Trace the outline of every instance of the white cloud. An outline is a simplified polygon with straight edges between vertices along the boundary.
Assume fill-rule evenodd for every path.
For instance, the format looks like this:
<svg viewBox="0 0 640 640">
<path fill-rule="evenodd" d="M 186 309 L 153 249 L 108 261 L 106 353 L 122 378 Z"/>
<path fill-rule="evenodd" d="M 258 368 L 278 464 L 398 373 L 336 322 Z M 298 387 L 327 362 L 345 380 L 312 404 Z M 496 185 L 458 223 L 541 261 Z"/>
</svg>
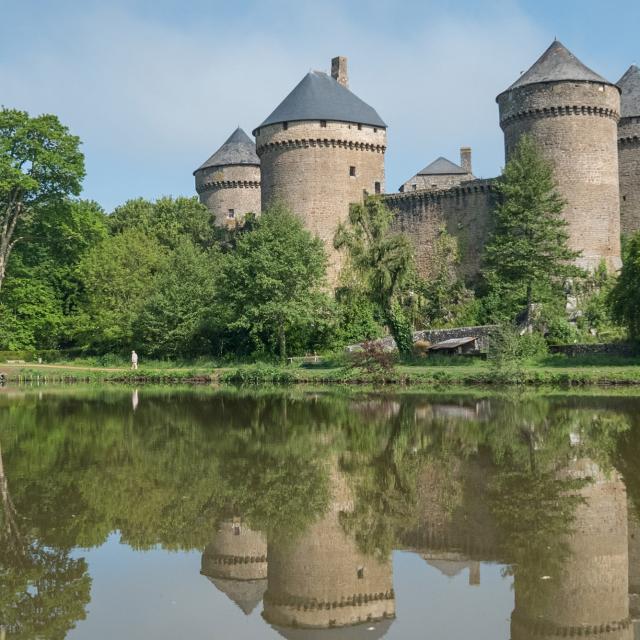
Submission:
<svg viewBox="0 0 640 640">
<path fill-rule="evenodd" d="M 249 12 L 234 25 L 211 17 L 190 29 L 119 10 L 88 10 L 83 14 L 57 20 L 44 39 L 25 48 L 22 56 L 0 62 L 3 103 L 37 112 L 54 112 L 84 139 L 89 168 L 88 195 L 102 200 L 108 207 L 136 194 L 192 193 L 191 170 L 212 153 L 238 123 L 250 131 L 264 119 L 309 68 L 328 68 L 331 55 L 348 54 L 352 89 L 375 107 L 391 127 L 387 165 L 388 189 L 393 189 L 405 178 L 438 155 L 454 156 L 461 144 L 473 144 L 478 173 L 497 173 L 502 161 L 502 145 L 494 97 L 540 54 L 548 39 L 523 15 L 507 4 L 485 15 L 421 15 L 418 20 L 396 18 L 393 26 L 361 20 L 337 3 L 301 5 L 284 2 L 272 22 L 264 22 L 265 12 Z M 381 15 L 389 16 L 394 6 L 383 2 L 376 4 Z"/>
</svg>

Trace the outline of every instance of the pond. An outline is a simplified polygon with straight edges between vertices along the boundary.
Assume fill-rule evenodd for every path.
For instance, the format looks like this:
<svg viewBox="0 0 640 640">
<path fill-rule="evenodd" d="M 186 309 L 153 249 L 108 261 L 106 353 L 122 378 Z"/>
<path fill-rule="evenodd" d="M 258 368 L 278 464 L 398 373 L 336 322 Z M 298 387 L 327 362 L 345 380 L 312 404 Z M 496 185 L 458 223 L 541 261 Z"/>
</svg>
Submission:
<svg viewBox="0 0 640 640">
<path fill-rule="evenodd" d="M 640 398 L 631 396 L 536 394 L 346 392 L 338 390 L 97 389 L 44 387 L 0 389 L 0 638 L 5 639 L 260 639 L 459 638 L 520 640 L 572 636 L 632 640 L 640 606 L 640 530 L 635 512 L 640 503 Z"/>
</svg>

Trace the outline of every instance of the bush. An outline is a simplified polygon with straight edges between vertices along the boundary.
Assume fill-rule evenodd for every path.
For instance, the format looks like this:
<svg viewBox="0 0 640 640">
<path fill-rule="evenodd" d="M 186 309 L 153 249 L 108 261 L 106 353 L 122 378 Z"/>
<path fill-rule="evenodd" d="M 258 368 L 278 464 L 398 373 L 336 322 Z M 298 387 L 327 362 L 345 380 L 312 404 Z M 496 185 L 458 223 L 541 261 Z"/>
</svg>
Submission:
<svg viewBox="0 0 640 640">
<path fill-rule="evenodd" d="M 268 382 L 274 384 L 290 384 L 295 382 L 295 377 L 291 372 L 274 365 L 258 363 L 260 364 L 237 367 L 236 369 L 223 373 L 220 379 L 222 382 L 236 384 L 256 384 Z"/>
<path fill-rule="evenodd" d="M 368 374 L 374 376 L 388 374 L 394 371 L 397 358 L 397 353 L 386 350 L 381 342 L 377 341 L 367 341 L 362 344 L 362 351 L 357 351 L 352 354 L 351 363 L 352 368 L 362 370 Z"/>
</svg>

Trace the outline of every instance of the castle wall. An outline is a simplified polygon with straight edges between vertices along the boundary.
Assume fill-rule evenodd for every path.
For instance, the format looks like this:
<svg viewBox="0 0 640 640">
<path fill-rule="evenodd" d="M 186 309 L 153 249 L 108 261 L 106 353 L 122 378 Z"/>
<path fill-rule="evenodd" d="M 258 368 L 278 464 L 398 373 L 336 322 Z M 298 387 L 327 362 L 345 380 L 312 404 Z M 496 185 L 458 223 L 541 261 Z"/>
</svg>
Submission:
<svg viewBox="0 0 640 640">
<path fill-rule="evenodd" d="M 384 193 L 384 154 L 386 147 L 386 129 L 370 126 L 328 121 L 323 128 L 321 121 L 287 122 L 287 128 L 282 124 L 266 125 L 256 132 L 257 152 L 261 160 L 261 187 L 263 208 L 277 202 L 283 203 L 302 219 L 307 229 L 323 240 L 329 258 L 328 279 L 331 284 L 336 285 L 343 258 L 333 248 L 333 239 L 338 225 L 347 219 L 350 203 L 363 201 L 363 192 L 374 194 L 377 188 Z M 350 176 L 350 167 L 355 167 L 355 176 Z"/>
<path fill-rule="evenodd" d="M 577 505 L 573 530 L 565 536 L 569 552 L 560 569 L 560 573 L 539 581 L 538 588 L 522 589 L 516 572 L 514 585 L 515 595 L 515 609 L 512 615 L 512 640 L 531 640 L 542 637 L 587 635 L 610 640 L 631 640 L 634 634 L 629 620 L 628 581 L 627 500 L 624 484 L 615 471 L 608 474 L 599 469 L 596 464 L 585 458 L 572 463 L 566 474 L 572 477 L 594 480 L 579 491 L 585 503 Z"/>
<path fill-rule="evenodd" d="M 468 282 L 477 277 L 480 267 L 483 249 L 487 239 L 491 223 L 491 213 L 495 203 L 495 193 L 492 180 L 476 180 L 445 191 L 420 191 L 386 195 L 385 200 L 395 214 L 393 226 L 394 231 L 405 233 L 414 244 L 417 268 L 420 275 L 427 278 L 430 274 L 434 247 L 440 228 L 444 225 L 449 234 L 457 239 L 461 259 L 460 273 Z"/>
<path fill-rule="evenodd" d="M 552 163 L 559 190 L 567 202 L 563 215 L 568 222 L 569 244 L 572 249 L 583 251 L 577 263 L 584 268 L 595 269 L 603 258 L 610 269 L 618 269 L 620 265 L 620 210 L 617 135 L 617 123 L 620 111 L 620 92 L 616 87 L 606 84 L 568 81 L 523 86 L 500 94 L 497 99 L 500 109 L 500 123 L 505 135 L 506 158 L 508 162 L 522 134 L 531 134 L 544 156 Z"/>
<path fill-rule="evenodd" d="M 640 231 L 640 116 L 620 119 L 618 130 L 619 175 L 620 179 L 621 214 L 621 230 L 623 234 L 630 234 Z"/>
<path fill-rule="evenodd" d="M 321 628 L 348 626 L 369 620 L 378 620 L 395 617 L 395 602 L 392 581 L 392 558 L 381 559 L 362 553 L 351 536 L 346 534 L 340 522 L 340 512 L 352 510 L 353 504 L 346 479 L 338 470 L 336 462 L 331 475 L 333 495 L 328 512 L 295 540 L 270 539 L 268 549 L 269 565 L 267 593 L 264 598 L 264 618 L 273 625 L 285 627 Z"/>
<path fill-rule="evenodd" d="M 242 223 L 245 214 L 251 212 L 259 214 L 261 210 L 260 167 L 252 165 L 233 165 L 222 167 L 212 167 L 196 171 L 195 175 L 196 189 L 202 203 L 213 213 L 216 226 L 234 226 Z M 234 210 L 234 218 L 229 216 L 229 210 Z"/>
</svg>

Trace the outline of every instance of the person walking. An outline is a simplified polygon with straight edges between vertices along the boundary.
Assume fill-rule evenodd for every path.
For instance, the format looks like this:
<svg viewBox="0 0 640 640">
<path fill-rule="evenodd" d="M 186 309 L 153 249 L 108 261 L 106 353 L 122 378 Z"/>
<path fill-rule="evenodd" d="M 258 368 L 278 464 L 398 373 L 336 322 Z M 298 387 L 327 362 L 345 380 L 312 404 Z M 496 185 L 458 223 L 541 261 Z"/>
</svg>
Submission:
<svg viewBox="0 0 640 640">
<path fill-rule="evenodd" d="M 133 370 L 137 370 L 138 368 L 138 356 L 134 349 L 133 351 L 132 349 L 131 356 L 131 369 Z"/>
</svg>

